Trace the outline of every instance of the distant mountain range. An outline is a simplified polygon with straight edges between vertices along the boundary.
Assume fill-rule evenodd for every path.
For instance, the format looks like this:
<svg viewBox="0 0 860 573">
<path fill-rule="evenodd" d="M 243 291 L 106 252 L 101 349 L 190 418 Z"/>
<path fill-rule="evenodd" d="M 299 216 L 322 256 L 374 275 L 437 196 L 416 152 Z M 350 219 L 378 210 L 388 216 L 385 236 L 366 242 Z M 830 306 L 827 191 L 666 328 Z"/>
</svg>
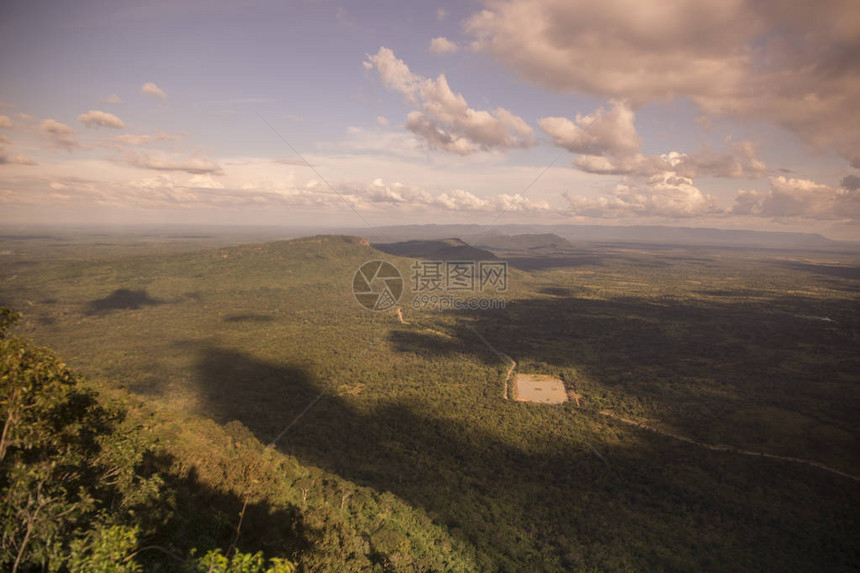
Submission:
<svg viewBox="0 0 860 573">
<path fill-rule="evenodd" d="M 498 250 L 509 249 L 515 250 L 571 247 L 575 243 L 618 243 L 666 245 L 809 250 L 860 251 L 860 243 L 832 240 L 815 233 L 735 230 L 693 227 L 637 226 L 559 225 L 534 225 L 514 224 L 489 227 L 478 225 L 439 225 L 431 224 L 376 227 L 373 234 L 366 228 L 345 229 L 340 232 L 370 237 L 372 242 L 384 242 L 427 241 L 458 237 L 466 244 Z"/>
<path fill-rule="evenodd" d="M 467 224 L 447 225 L 428 224 L 374 227 L 286 226 L 221 225 L 143 225 L 119 228 L 108 226 L 47 226 L 32 225 L 0 226 L 0 232 L 7 240 L 63 240 L 108 233 L 114 236 L 137 236 L 144 240 L 178 240 L 198 242 L 204 244 L 229 243 L 234 241 L 263 242 L 320 234 L 342 234 L 364 237 L 374 244 L 387 244 L 411 241 L 431 241 L 461 239 L 465 244 L 492 250 L 549 250 L 558 251 L 581 247 L 583 243 L 636 244 L 681 246 L 852 252 L 860 252 L 860 242 L 836 241 L 815 233 L 732 230 L 699 227 L 635 226 L 510 224 L 493 226 Z M 418 248 L 422 253 L 434 246 L 416 245 L 397 248 Z"/>
<path fill-rule="evenodd" d="M 470 243 L 477 247 L 497 251 L 524 251 L 534 253 L 540 253 L 550 251 L 568 250 L 574 248 L 573 243 L 558 235 L 553 233 L 531 234 L 507 235 L 488 233 L 487 234 L 474 236 L 469 238 Z"/>
<path fill-rule="evenodd" d="M 453 261 L 475 261 L 496 259 L 497 257 L 489 251 L 471 246 L 459 238 L 447 238 L 439 240 L 413 240 L 391 243 L 373 243 L 373 247 L 384 252 L 392 255 L 430 260 Z"/>
</svg>

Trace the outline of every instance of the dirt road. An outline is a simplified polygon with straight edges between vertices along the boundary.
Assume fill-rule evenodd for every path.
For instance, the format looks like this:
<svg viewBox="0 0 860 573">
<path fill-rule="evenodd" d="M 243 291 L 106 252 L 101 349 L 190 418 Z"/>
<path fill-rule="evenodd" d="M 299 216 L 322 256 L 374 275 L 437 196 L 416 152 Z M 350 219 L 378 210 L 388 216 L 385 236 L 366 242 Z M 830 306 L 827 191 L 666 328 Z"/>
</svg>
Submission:
<svg viewBox="0 0 860 573">
<path fill-rule="evenodd" d="M 502 361 L 509 362 L 511 365 L 505 377 L 503 391 L 503 397 L 505 400 L 509 399 L 509 383 L 517 366 L 517 362 L 507 355 L 498 350 L 493 346 L 479 333 L 472 326 L 467 327 L 485 344 L 490 351 L 499 357 Z"/>
<path fill-rule="evenodd" d="M 744 455 L 768 458 L 804 464 L 856 481 L 860 481 L 860 477 L 855 476 L 825 465 L 817 461 L 800 458 L 777 455 L 747 450 L 726 445 L 716 445 L 706 444 L 685 436 L 677 434 L 638 422 L 621 416 L 607 410 L 599 411 L 599 413 L 623 423 L 656 433 L 681 441 L 714 451 L 730 452 Z"/>
</svg>

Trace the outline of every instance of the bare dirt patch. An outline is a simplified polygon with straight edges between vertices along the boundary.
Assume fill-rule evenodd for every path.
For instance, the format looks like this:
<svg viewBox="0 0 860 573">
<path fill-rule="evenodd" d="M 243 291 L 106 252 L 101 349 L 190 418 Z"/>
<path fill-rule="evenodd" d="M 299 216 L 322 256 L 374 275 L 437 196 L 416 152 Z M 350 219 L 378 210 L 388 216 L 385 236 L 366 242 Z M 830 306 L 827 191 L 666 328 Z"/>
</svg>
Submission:
<svg viewBox="0 0 860 573">
<path fill-rule="evenodd" d="M 517 401 L 523 401 L 553 404 L 567 402 L 568 396 L 563 384 L 562 380 L 549 375 L 527 374 L 517 374 L 514 379 L 514 396 Z"/>
</svg>

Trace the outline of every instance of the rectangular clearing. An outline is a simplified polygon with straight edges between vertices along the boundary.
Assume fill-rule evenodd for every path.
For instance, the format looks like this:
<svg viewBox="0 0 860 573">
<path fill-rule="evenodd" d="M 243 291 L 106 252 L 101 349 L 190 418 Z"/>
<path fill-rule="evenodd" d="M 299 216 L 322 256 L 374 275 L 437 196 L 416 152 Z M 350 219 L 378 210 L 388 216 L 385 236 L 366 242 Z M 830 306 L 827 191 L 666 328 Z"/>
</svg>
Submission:
<svg viewBox="0 0 860 573">
<path fill-rule="evenodd" d="M 517 401 L 523 401 L 553 404 L 566 402 L 568 398 L 562 380 L 549 375 L 527 374 L 516 374 L 514 381 L 514 396 Z"/>
</svg>

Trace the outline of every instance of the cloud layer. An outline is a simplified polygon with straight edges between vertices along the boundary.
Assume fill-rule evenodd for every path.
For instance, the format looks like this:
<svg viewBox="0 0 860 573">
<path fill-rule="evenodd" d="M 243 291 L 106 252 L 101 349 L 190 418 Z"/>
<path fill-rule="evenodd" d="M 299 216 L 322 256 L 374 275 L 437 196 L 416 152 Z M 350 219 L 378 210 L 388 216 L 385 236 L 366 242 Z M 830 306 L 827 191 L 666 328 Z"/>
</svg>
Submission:
<svg viewBox="0 0 860 573">
<path fill-rule="evenodd" d="M 140 153 L 128 152 L 125 157 L 126 163 L 132 166 L 145 169 L 160 171 L 178 171 L 198 175 L 218 175 L 223 172 L 221 167 L 209 158 L 201 156 L 188 158 L 171 158 L 158 153 L 146 152 Z"/>
<path fill-rule="evenodd" d="M 640 182 L 629 184 L 619 184 L 611 194 L 595 198 L 591 198 L 573 194 L 565 195 L 570 204 L 572 214 L 587 217 L 611 218 L 635 216 L 648 217 L 683 218 L 718 214 L 722 212 L 712 195 L 704 193 L 694 186 L 692 180 L 668 173 L 664 173 Z"/>
<path fill-rule="evenodd" d="M 769 191 L 763 193 L 752 191 L 739 191 L 732 212 L 736 214 L 776 218 L 786 218 L 799 217 L 823 219 L 855 219 L 860 217 L 860 191 L 852 185 L 852 180 L 842 182 L 845 187 L 839 189 L 805 179 L 778 177 L 770 177 Z"/>
<path fill-rule="evenodd" d="M 768 119 L 794 132 L 812 148 L 832 148 L 848 159 L 860 156 L 860 113 L 855 102 L 860 101 L 860 14 L 850 0 L 824 0 L 814 3 L 767 0 L 705 0 L 670 2 L 650 2 L 567 0 L 488 0 L 484 9 L 465 21 L 466 30 L 474 36 L 473 48 L 491 54 L 518 74 L 549 89 L 629 100 L 635 107 L 648 102 L 687 96 L 705 112 L 743 118 Z"/>
</svg>

